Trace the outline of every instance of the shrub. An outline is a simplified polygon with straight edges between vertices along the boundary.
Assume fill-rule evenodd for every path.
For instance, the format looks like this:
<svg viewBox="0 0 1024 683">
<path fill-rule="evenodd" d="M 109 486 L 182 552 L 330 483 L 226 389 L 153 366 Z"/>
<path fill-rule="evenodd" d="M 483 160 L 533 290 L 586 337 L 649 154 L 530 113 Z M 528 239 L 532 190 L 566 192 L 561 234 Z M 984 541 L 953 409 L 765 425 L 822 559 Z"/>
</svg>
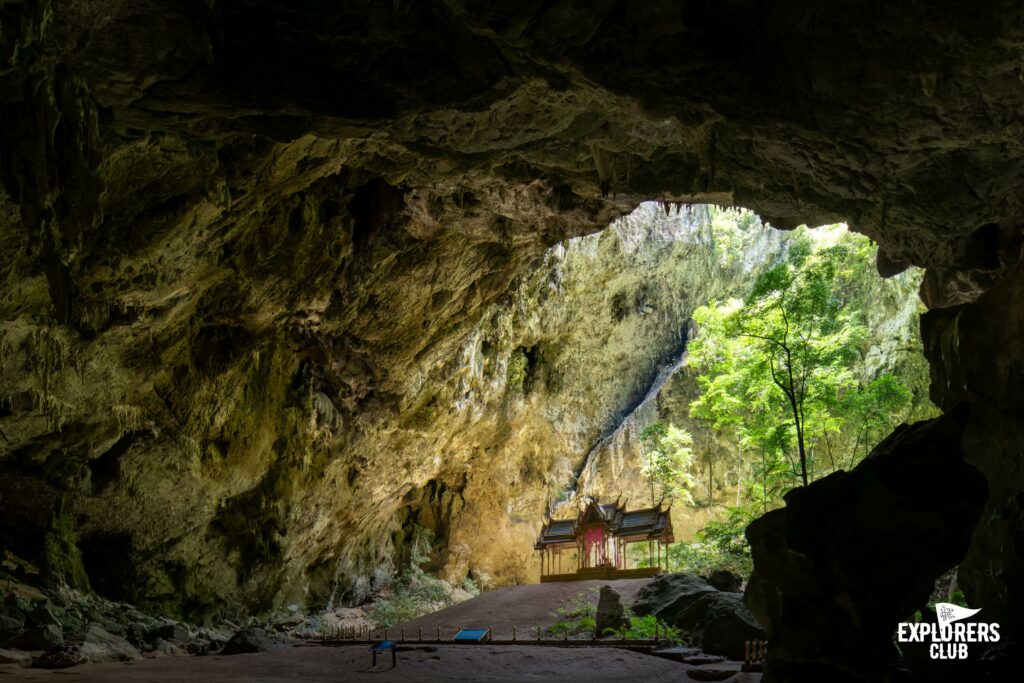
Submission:
<svg viewBox="0 0 1024 683">
<path fill-rule="evenodd" d="M 557 608 L 551 615 L 558 620 L 547 628 L 547 634 L 556 637 L 593 637 L 596 626 L 596 604 L 588 598 L 587 593 L 580 592 L 565 606 Z M 654 638 L 656 626 L 660 639 L 681 642 L 681 634 L 679 630 L 669 626 L 652 615 L 641 617 L 636 616 L 627 608 L 624 613 L 630 624 L 622 630 L 606 629 L 600 636 L 617 636 L 632 640 L 649 640 Z M 592 594 L 600 589 L 596 587 L 589 590 Z"/>
</svg>

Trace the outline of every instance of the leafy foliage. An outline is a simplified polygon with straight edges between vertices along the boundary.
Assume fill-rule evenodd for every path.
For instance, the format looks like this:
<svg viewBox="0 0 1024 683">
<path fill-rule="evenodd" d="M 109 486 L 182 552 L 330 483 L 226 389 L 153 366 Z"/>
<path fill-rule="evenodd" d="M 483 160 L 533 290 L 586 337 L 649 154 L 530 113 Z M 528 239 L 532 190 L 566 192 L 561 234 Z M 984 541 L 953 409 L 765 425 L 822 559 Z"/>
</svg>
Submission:
<svg viewBox="0 0 1024 683">
<path fill-rule="evenodd" d="M 805 484 L 826 472 L 853 466 L 910 411 L 915 398 L 901 378 L 889 371 L 866 377 L 862 367 L 874 334 L 865 320 L 874 295 L 867 282 L 878 277 L 870 270 L 869 241 L 849 234 L 827 246 L 817 245 L 805 229 L 792 235 L 786 259 L 760 275 L 746 301 L 712 302 L 693 314 L 700 331 L 689 347 L 691 367 L 695 369 L 701 396 L 690 405 L 690 413 L 732 441 L 751 470 L 755 486 L 748 485 L 748 500 L 760 499 L 762 511 L 793 484 Z"/>
<path fill-rule="evenodd" d="M 615 634 L 624 639 L 631 640 L 651 640 L 656 636 L 662 640 L 682 642 L 683 636 L 680 630 L 667 624 L 662 620 L 657 619 L 653 614 L 641 617 L 633 615 L 627 608 L 626 613 L 629 624 L 627 628 L 619 631 L 614 631 L 607 629 L 605 635 Z"/>
<path fill-rule="evenodd" d="M 650 479 L 652 504 L 656 503 L 655 496 L 656 487 L 661 497 L 670 500 L 681 500 L 692 502 L 690 491 L 693 485 L 690 469 L 693 439 L 689 432 L 664 422 L 656 422 L 643 430 L 640 437 L 643 446 L 644 474 Z"/>
<path fill-rule="evenodd" d="M 700 396 L 689 404 L 689 414 L 713 430 L 719 459 L 730 456 L 737 483 L 737 503 L 704 527 L 696 543 L 676 543 L 668 550 L 671 569 L 703 573 L 722 568 L 746 574 L 752 564 L 743 531 L 752 519 L 774 506 L 786 490 L 841 469 L 851 469 L 900 422 L 931 417 L 937 413 L 927 398 L 928 374 L 910 325 L 916 325 L 918 274 L 907 272 L 883 283 L 872 266 L 874 245 L 864 237 L 847 232 L 842 225 L 810 230 L 802 228 L 787 234 L 785 256 L 760 274 L 747 298 L 711 302 L 693 313 L 699 332 L 688 344 L 689 366 L 695 374 Z M 712 503 L 711 450 L 706 448 L 694 458 L 708 461 L 708 504 Z M 736 227 L 724 231 L 725 239 L 736 238 Z"/>
<path fill-rule="evenodd" d="M 558 621 L 547 628 L 548 634 L 556 637 L 592 635 L 596 625 L 596 605 L 585 593 L 581 592 L 572 598 L 568 605 L 557 608 L 552 614 Z M 592 593 L 598 589 L 591 589 Z"/>
<path fill-rule="evenodd" d="M 727 570 L 745 577 L 752 571 L 752 562 L 749 545 L 744 535 L 746 526 L 759 514 L 759 509 L 755 504 L 728 508 L 723 518 L 710 520 L 698 534 L 698 540 L 694 542 L 675 542 L 668 547 L 668 570 L 674 572 L 685 572 L 705 576 L 716 570 Z M 650 566 L 651 562 L 647 554 L 641 550 L 633 550 L 634 562 L 641 567 Z"/>
<path fill-rule="evenodd" d="M 420 565 L 428 560 L 434 536 L 430 530 L 415 527 L 410 547 L 410 565 L 396 576 L 369 609 L 369 615 L 378 628 L 386 628 L 457 603 L 466 596 L 461 596 L 450 583 L 424 573 Z M 463 581 L 463 590 L 470 595 L 479 595 L 479 590 L 470 578 Z"/>
<path fill-rule="evenodd" d="M 574 596 L 567 606 L 557 608 L 551 615 L 558 620 L 546 629 L 547 635 L 559 638 L 593 638 L 596 625 L 596 607 L 594 594 L 600 589 L 596 587 L 590 589 L 591 597 L 582 591 Z M 629 640 L 654 639 L 656 629 L 659 638 L 679 642 L 682 638 L 680 631 L 651 615 L 640 617 L 634 615 L 627 607 L 624 614 L 628 621 L 628 626 L 620 630 L 607 629 L 599 637 L 616 636 Z"/>
</svg>

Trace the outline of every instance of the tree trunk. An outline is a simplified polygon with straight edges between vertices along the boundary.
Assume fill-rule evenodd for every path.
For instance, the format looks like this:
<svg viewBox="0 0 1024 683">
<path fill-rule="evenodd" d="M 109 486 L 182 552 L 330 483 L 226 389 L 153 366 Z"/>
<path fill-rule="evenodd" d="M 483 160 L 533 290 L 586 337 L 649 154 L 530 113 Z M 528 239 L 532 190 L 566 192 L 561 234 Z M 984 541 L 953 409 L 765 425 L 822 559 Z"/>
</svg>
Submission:
<svg viewBox="0 0 1024 683">
<path fill-rule="evenodd" d="M 708 484 L 708 507 L 710 508 L 713 504 L 713 463 L 711 455 L 709 451 L 708 456 L 708 471 L 709 475 Z"/>
</svg>

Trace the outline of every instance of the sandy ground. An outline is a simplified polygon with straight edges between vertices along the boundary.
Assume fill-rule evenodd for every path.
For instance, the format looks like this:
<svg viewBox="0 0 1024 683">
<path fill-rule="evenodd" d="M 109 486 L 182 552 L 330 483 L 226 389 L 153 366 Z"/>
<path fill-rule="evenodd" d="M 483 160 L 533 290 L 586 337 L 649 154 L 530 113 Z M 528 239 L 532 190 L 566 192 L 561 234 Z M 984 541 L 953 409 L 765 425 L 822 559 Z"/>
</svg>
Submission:
<svg viewBox="0 0 1024 683">
<path fill-rule="evenodd" d="M 227 656 L 185 657 L 164 657 L 129 663 L 87 665 L 56 671 L 0 667 L 0 681 L 49 681 L 55 683 L 156 682 L 215 681 L 222 682 L 271 683 L 281 681 L 558 681 L 642 681 L 646 683 L 692 681 L 686 672 L 694 667 L 643 654 L 608 648 L 569 648 L 503 645 L 442 645 L 432 651 L 416 650 L 399 652 L 397 668 L 391 669 L 390 658 L 379 660 L 376 668 L 370 668 L 371 654 L 365 646 L 300 646 L 269 653 Z M 753 683 L 760 680 L 760 675 L 738 673 L 727 679 L 732 683 Z"/>
<path fill-rule="evenodd" d="M 390 656 L 380 657 L 376 667 L 371 667 L 372 657 L 367 645 L 326 646 L 307 644 L 259 654 L 197 657 L 166 656 L 128 663 L 89 664 L 62 670 L 51 671 L 0 665 L 0 683 L 23 680 L 62 683 L 219 681 L 223 682 L 270 683 L 280 681 L 588 681 L 642 681 L 646 682 L 699 680 L 686 674 L 696 667 L 645 654 L 609 647 L 569 647 L 503 644 L 499 641 L 510 638 L 515 623 L 520 641 L 535 636 L 535 628 L 555 623 L 551 613 L 583 591 L 596 603 L 597 593 L 591 589 L 610 583 L 623 594 L 625 603 L 631 603 L 647 580 L 563 582 L 502 588 L 389 630 L 389 637 L 397 639 L 404 627 L 407 640 L 415 640 L 421 627 L 425 639 L 435 639 L 438 627 L 446 640 L 462 627 L 491 627 L 498 643 L 478 645 L 418 645 L 413 641 L 400 645 L 397 667 L 392 670 Z M 728 680 L 732 683 L 757 683 L 761 675 L 740 673 L 737 661 L 704 668 L 737 670 Z"/>
<path fill-rule="evenodd" d="M 443 639 L 448 639 L 461 628 L 491 628 L 495 640 L 511 639 L 512 625 L 516 626 L 519 639 L 535 638 L 536 626 L 546 627 L 558 620 L 550 615 L 559 607 L 566 605 L 579 593 L 585 593 L 595 605 L 599 594 L 594 589 L 604 585 L 611 585 L 622 594 L 626 604 L 631 604 L 639 591 L 651 579 L 629 579 L 614 581 L 598 581 L 557 582 L 508 587 L 485 592 L 476 598 L 418 618 L 389 630 L 388 636 L 398 638 L 403 627 L 407 639 L 416 639 L 422 627 L 424 639 L 435 639 L 439 627 Z"/>
</svg>

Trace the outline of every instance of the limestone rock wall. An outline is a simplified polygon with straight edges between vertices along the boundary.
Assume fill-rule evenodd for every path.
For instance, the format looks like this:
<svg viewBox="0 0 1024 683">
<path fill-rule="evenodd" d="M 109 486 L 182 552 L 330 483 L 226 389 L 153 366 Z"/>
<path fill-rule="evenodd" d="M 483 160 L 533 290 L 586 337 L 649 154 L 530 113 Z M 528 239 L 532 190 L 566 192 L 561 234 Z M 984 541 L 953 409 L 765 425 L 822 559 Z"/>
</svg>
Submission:
<svg viewBox="0 0 1024 683">
<path fill-rule="evenodd" d="M 469 332 L 553 244 L 595 231 L 647 199 L 745 205 L 778 227 L 845 221 L 879 242 L 879 272 L 888 276 L 911 264 L 928 267 L 921 297 L 936 312 L 925 331 L 936 394 L 944 407 L 967 400 L 992 417 L 979 424 L 977 460 L 990 459 L 989 479 L 1019 470 L 1022 442 L 1010 378 L 1022 334 L 999 297 L 1011 294 L 1021 256 L 1021 49 L 1024 9 L 998 0 L 938 6 L 933 2 L 796 3 L 483 3 L 470 0 L 382 3 L 23 0 L 0 5 L 0 318 L 3 328 L 0 403 L 0 489 L 4 545 L 34 556 L 48 575 L 84 582 L 83 568 L 154 601 L 200 612 L 239 594 L 258 606 L 284 591 L 328 593 L 339 566 L 383 566 L 403 540 L 395 500 L 439 520 L 458 508 L 468 482 L 456 470 L 430 480 L 431 458 L 445 459 L 401 420 L 430 420 L 439 403 L 417 402 L 432 373 L 457 372 Z M 1002 585 L 1019 573 L 1014 478 L 1006 476 L 983 519 L 995 558 L 985 571 Z M 359 510 L 344 519 L 320 513 L 329 509 Z"/>
<path fill-rule="evenodd" d="M 302 177 L 299 168 L 318 143 L 311 141 L 268 149 L 266 176 L 281 179 L 293 209 L 270 216 L 260 213 L 259 192 L 231 190 L 241 197 L 230 208 L 202 199 L 198 208 L 133 234 L 96 261 L 89 291 L 115 300 L 93 308 L 78 332 L 45 321 L 42 277 L 9 294 L 4 324 L 2 374 L 10 389 L 2 422 L 6 443 L 4 501 L 12 512 L 3 530 L 10 551 L 38 563 L 43 579 L 83 585 L 170 611 L 259 610 L 294 601 L 358 601 L 407 560 L 407 545 L 416 525 L 434 530 L 437 539 L 430 568 L 453 581 L 467 575 L 494 584 L 531 580 L 538 571 L 530 548 L 548 503 L 573 484 L 584 456 L 648 395 L 662 365 L 678 359 L 691 310 L 712 297 L 729 295 L 753 276 L 747 260 L 766 258 L 782 244 L 778 234 L 757 224 L 747 254 L 725 256 L 715 253 L 707 207 L 669 208 L 651 203 L 599 234 L 567 240 L 512 268 L 505 260 L 512 249 L 488 235 L 489 219 L 432 221 L 419 199 L 374 179 L 354 187 L 344 204 L 321 187 L 339 190 L 335 175 Z M 222 222 L 242 204 L 258 215 L 257 234 L 236 234 Z M 123 278 L 150 278 L 128 296 L 117 293 Z M 362 215 L 367 193 L 393 211 Z M 302 288 L 284 287 L 283 277 L 300 277 Z M 466 209 L 473 199 L 460 196 L 448 200 Z M 355 265 L 353 253 L 363 253 L 372 265 Z M 480 270 L 481 259 L 494 258 L 494 271 Z M 444 213 L 444 200 L 434 199 L 432 211 Z"/>
</svg>

